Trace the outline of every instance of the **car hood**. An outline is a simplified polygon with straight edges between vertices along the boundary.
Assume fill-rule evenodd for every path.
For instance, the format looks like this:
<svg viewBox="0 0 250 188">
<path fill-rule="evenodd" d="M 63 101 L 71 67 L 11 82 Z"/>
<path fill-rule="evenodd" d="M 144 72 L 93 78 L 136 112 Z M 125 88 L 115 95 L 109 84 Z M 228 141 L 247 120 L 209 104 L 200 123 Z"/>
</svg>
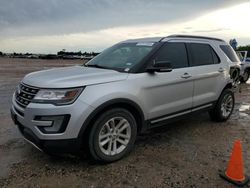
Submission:
<svg viewBox="0 0 250 188">
<path fill-rule="evenodd" d="M 121 81 L 126 79 L 128 75 L 128 73 L 123 73 L 113 70 L 106 69 L 94 68 L 79 66 L 75 66 L 71 67 L 57 68 L 52 69 L 35 72 L 29 74 L 25 76 L 22 82 L 28 85 L 36 87 L 45 88 L 62 88 L 77 87 L 90 85 L 104 83 L 117 81 Z"/>
</svg>

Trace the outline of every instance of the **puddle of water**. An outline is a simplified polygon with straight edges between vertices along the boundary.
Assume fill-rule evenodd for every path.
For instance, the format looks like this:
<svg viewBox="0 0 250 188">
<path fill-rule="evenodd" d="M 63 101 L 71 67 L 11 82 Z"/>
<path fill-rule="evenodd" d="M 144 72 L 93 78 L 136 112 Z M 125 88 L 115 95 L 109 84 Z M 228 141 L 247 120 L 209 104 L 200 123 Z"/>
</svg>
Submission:
<svg viewBox="0 0 250 188">
<path fill-rule="evenodd" d="M 243 104 L 239 107 L 239 111 L 242 112 L 250 110 L 250 105 Z"/>
<path fill-rule="evenodd" d="M 243 117 L 245 117 L 249 116 L 249 114 L 240 112 L 239 115 Z"/>
<path fill-rule="evenodd" d="M 244 103 L 236 103 L 235 106 L 235 110 L 233 114 L 232 115 L 232 119 L 238 119 L 236 120 L 240 119 L 244 121 L 249 121 L 250 119 L 250 104 L 246 103 L 242 102 Z"/>
</svg>

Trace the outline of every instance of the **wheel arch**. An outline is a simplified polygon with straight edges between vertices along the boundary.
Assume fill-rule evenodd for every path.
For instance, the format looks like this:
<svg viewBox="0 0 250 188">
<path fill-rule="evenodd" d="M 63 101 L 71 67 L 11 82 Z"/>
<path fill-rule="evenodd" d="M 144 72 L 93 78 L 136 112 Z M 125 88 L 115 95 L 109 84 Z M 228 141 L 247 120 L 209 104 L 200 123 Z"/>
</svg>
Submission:
<svg viewBox="0 0 250 188">
<path fill-rule="evenodd" d="M 233 87 L 233 83 L 229 82 L 231 83 L 227 83 L 227 84 L 223 89 L 221 92 L 221 93 L 226 89 L 232 89 Z"/>
<path fill-rule="evenodd" d="M 147 129 L 147 125 L 146 123 L 144 114 L 142 110 L 138 104 L 133 101 L 129 100 L 130 99 L 118 98 L 120 99 L 115 99 L 105 102 L 95 109 L 88 117 L 83 124 L 78 135 L 78 139 L 82 140 L 85 138 L 87 138 L 92 125 L 96 118 L 97 117 L 103 112 L 110 109 L 115 108 L 123 108 L 129 111 L 134 117 L 137 123 L 138 129 L 138 133 L 142 132 Z"/>
<path fill-rule="evenodd" d="M 248 67 L 244 70 L 246 71 L 247 70 L 250 74 L 250 67 Z"/>
<path fill-rule="evenodd" d="M 235 82 L 240 76 L 240 67 L 236 66 L 232 67 L 230 69 L 230 74 L 231 80 L 232 78 Z"/>
<path fill-rule="evenodd" d="M 233 89 L 233 87 L 234 87 L 232 82 L 229 82 L 229 84 L 228 82 L 220 92 L 218 97 L 216 101 L 217 101 L 218 101 L 220 97 L 224 90 L 229 89 Z M 217 103 L 218 102 L 216 102 L 216 103 Z"/>
</svg>

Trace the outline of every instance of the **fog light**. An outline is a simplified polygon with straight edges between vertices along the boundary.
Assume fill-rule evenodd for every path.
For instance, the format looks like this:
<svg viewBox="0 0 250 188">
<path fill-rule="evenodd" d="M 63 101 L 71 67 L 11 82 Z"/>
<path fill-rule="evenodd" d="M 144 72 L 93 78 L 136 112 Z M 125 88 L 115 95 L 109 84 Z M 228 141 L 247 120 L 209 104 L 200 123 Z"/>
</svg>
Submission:
<svg viewBox="0 0 250 188">
<path fill-rule="evenodd" d="M 70 115 L 61 115 L 57 116 L 36 116 L 34 120 L 36 121 L 34 122 L 41 122 L 36 124 L 39 130 L 43 133 L 48 134 L 59 133 L 63 133 L 65 131 L 69 121 L 70 117 Z M 45 124 L 41 126 L 42 122 L 52 122 L 52 124 L 48 126 Z"/>
</svg>

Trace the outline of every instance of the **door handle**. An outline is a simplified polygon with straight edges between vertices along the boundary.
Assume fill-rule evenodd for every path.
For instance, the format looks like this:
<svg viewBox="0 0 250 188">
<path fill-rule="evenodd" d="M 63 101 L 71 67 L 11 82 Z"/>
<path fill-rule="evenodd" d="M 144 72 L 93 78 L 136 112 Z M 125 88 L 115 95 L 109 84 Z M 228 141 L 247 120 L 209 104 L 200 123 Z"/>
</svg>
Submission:
<svg viewBox="0 0 250 188">
<path fill-rule="evenodd" d="M 187 79 L 191 77 L 193 77 L 187 73 L 185 73 L 180 77 L 186 79 Z"/>
<path fill-rule="evenodd" d="M 225 71 L 225 69 L 221 67 L 218 69 L 219 70 L 217 71 L 221 73 Z"/>
</svg>

